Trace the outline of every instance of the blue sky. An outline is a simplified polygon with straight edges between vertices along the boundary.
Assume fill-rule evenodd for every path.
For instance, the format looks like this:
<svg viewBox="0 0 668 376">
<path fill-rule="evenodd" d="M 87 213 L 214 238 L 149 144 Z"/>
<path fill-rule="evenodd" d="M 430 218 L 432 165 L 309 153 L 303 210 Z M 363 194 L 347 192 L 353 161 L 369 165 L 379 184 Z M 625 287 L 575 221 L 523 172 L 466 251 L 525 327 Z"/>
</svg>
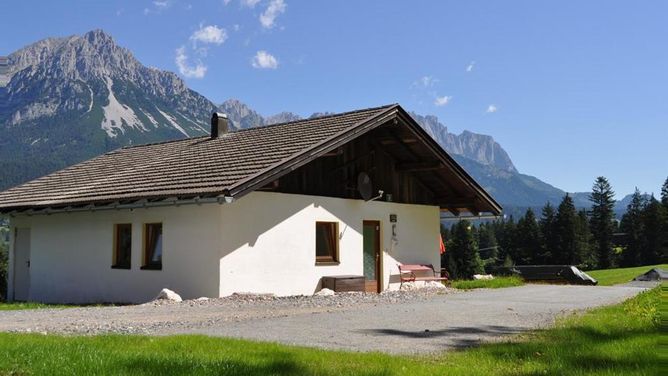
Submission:
<svg viewBox="0 0 668 376">
<path fill-rule="evenodd" d="M 192 88 L 216 102 L 236 97 L 266 115 L 286 110 L 305 115 L 318 111 L 341 111 L 396 102 L 419 113 L 437 115 L 451 132 L 472 131 L 491 135 L 507 150 L 520 172 L 534 175 L 566 191 L 588 191 L 597 175 L 607 176 L 619 194 L 630 193 L 634 188 L 657 193 L 668 172 L 668 1 L 314 1 L 279 0 L 143 1 L 42 1 L 4 1 L 0 35 L 0 54 L 8 54 L 43 37 L 79 34 L 99 27 L 112 34 L 119 44 L 130 49 L 143 64 L 178 72 Z"/>
</svg>

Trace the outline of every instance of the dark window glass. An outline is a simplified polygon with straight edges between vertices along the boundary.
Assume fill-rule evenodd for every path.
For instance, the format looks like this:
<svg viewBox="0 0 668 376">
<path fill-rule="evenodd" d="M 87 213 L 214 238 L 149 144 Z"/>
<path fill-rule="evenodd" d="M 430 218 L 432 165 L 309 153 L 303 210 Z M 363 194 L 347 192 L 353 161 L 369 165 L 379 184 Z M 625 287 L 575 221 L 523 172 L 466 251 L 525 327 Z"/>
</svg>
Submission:
<svg viewBox="0 0 668 376">
<path fill-rule="evenodd" d="M 144 269 L 162 269 L 162 223 L 151 223 L 149 224 L 145 224 L 144 231 Z"/>
<path fill-rule="evenodd" d="M 316 222 L 316 262 L 338 262 L 338 224 L 335 222 Z"/>
<path fill-rule="evenodd" d="M 114 248 L 114 258 L 113 267 L 118 268 L 131 269 L 131 256 L 132 234 L 132 224 L 116 224 L 114 229 L 115 235 Z"/>
</svg>

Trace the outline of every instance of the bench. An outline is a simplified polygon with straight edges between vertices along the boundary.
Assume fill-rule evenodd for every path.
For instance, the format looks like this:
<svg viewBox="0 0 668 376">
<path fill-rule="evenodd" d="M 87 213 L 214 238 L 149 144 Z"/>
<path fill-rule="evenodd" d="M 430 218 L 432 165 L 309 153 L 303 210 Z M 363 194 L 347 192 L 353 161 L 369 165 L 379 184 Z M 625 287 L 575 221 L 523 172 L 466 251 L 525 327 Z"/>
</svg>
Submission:
<svg viewBox="0 0 668 376">
<path fill-rule="evenodd" d="M 400 290 L 404 282 L 427 281 L 449 281 L 449 275 L 445 269 L 440 269 L 440 276 L 438 276 L 432 264 L 398 264 L 400 279 Z M 417 276 L 415 272 L 431 272 L 431 276 L 427 275 L 425 276 Z"/>
</svg>

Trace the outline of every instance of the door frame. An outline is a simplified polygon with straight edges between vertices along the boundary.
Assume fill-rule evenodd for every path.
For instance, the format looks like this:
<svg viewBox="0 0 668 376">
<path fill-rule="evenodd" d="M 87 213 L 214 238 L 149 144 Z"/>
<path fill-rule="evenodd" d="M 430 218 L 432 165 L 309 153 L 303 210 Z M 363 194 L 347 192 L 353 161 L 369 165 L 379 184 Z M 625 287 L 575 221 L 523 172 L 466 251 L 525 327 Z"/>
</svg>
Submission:
<svg viewBox="0 0 668 376">
<path fill-rule="evenodd" d="M 369 225 L 375 225 L 377 229 L 375 232 L 375 244 L 376 246 L 374 252 L 375 256 L 376 278 L 376 292 L 378 293 L 382 292 L 383 280 L 382 263 L 383 263 L 381 239 L 382 239 L 381 233 L 382 229 L 381 222 L 380 220 L 363 220 L 363 229 L 362 233 L 364 238 L 364 226 Z M 366 285 L 366 279 L 365 281 L 365 287 Z"/>
<path fill-rule="evenodd" d="M 16 301 L 17 297 L 17 288 L 26 289 L 25 298 L 21 301 L 28 301 L 30 297 L 31 283 L 31 273 L 30 262 L 32 255 L 32 250 L 31 227 L 14 227 L 12 232 L 13 238 L 10 245 L 12 258 L 9 262 L 11 263 L 12 275 L 7 277 L 11 278 L 11 296 L 13 301 Z M 26 239 L 22 238 L 27 237 L 27 250 L 21 250 L 21 252 L 27 252 L 27 261 L 26 281 L 23 281 L 28 285 L 19 287 L 17 284 L 17 276 L 22 272 L 17 266 L 17 262 L 21 262 L 17 254 L 17 248 L 25 245 Z M 21 236 L 18 235 L 22 232 Z"/>
</svg>

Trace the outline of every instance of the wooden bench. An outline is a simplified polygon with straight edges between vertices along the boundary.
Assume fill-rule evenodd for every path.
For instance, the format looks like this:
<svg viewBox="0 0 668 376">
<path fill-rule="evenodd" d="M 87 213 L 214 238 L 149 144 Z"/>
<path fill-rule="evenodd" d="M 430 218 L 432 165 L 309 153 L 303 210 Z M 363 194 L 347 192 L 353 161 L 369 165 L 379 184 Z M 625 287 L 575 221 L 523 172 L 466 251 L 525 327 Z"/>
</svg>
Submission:
<svg viewBox="0 0 668 376">
<path fill-rule="evenodd" d="M 399 271 L 400 275 L 400 290 L 404 282 L 427 281 L 449 281 L 449 275 L 445 269 L 440 269 L 440 276 L 438 276 L 432 264 L 398 264 Z M 431 276 L 428 275 L 424 276 L 417 276 L 414 272 L 431 272 Z"/>
</svg>

